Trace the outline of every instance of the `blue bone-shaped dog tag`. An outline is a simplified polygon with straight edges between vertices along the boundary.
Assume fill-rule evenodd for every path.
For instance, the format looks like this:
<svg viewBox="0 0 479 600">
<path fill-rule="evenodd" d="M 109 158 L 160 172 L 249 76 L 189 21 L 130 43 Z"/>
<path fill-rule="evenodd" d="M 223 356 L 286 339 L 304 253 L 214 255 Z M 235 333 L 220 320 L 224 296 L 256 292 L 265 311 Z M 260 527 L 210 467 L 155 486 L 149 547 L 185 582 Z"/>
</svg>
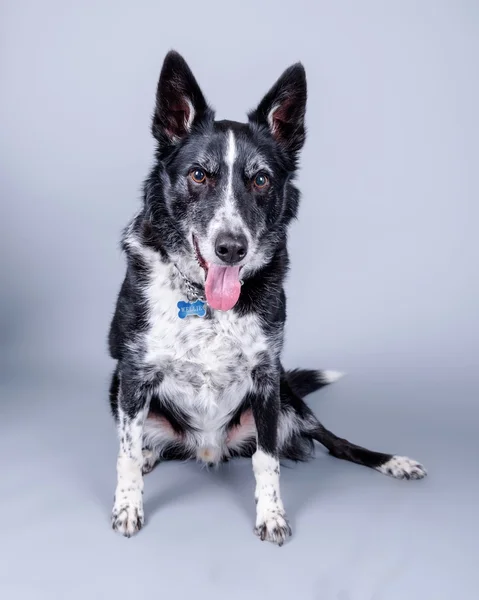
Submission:
<svg viewBox="0 0 479 600">
<path fill-rule="evenodd" d="M 206 303 L 200 300 L 196 300 L 195 302 L 191 302 L 179 301 L 177 304 L 178 310 L 179 308 L 178 316 L 181 320 L 189 316 L 193 316 L 204 317 L 206 314 Z"/>
</svg>

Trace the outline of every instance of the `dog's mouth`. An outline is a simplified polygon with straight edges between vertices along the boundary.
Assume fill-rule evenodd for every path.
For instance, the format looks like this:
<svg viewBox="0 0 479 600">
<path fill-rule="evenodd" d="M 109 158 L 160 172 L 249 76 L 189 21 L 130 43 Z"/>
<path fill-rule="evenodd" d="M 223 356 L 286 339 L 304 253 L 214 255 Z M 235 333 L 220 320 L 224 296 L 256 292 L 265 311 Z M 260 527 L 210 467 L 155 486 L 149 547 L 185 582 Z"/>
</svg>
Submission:
<svg viewBox="0 0 479 600">
<path fill-rule="evenodd" d="M 200 251 L 198 242 L 196 237 L 194 235 L 192 236 L 193 242 L 193 246 L 195 251 L 195 255 L 198 265 L 204 270 L 205 274 L 206 277 L 208 273 L 208 264 L 204 258 L 203 257 Z"/>
<path fill-rule="evenodd" d="M 217 310 L 226 311 L 232 309 L 238 302 L 241 291 L 241 283 L 239 275 L 242 266 L 228 266 L 209 263 L 204 259 L 200 251 L 198 242 L 195 236 L 193 236 L 193 244 L 197 261 L 199 265 L 205 272 L 205 293 L 207 302 L 210 307 Z"/>
</svg>

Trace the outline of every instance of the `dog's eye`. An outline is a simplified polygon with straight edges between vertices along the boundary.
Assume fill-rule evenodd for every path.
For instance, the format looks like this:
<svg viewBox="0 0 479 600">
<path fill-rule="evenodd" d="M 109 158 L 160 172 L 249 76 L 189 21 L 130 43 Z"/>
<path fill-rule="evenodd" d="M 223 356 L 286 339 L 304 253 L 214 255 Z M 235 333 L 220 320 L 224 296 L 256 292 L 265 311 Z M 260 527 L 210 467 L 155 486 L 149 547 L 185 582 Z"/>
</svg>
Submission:
<svg viewBox="0 0 479 600">
<path fill-rule="evenodd" d="M 190 176 L 193 180 L 196 183 L 200 184 L 205 182 L 206 180 L 206 176 L 205 172 L 201 169 L 197 168 L 194 169 L 190 171 Z"/>
<path fill-rule="evenodd" d="M 269 184 L 269 180 L 267 176 L 263 173 L 258 173 L 255 177 L 253 181 L 255 187 L 259 189 L 263 189 Z"/>
</svg>

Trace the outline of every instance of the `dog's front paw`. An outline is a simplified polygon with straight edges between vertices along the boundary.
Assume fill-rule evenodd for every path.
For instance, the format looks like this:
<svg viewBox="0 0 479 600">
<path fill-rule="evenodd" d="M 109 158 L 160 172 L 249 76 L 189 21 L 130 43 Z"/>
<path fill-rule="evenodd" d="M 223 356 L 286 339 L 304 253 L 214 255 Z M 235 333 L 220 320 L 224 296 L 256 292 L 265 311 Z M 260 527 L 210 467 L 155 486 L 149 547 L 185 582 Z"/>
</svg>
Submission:
<svg viewBox="0 0 479 600">
<path fill-rule="evenodd" d="M 278 546 L 282 546 L 288 537 L 292 535 L 291 527 L 288 522 L 284 511 L 273 512 L 263 518 L 259 516 L 258 517 L 255 529 L 255 534 L 263 541 L 269 541 L 278 545 Z"/>
<path fill-rule="evenodd" d="M 143 506 L 142 506 L 141 497 L 139 502 L 115 503 L 113 508 L 111 520 L 113 530 L 118 532 L 126 537 L 130 537 L 136 533 L 142 528 L 144 521 Z"/>
</svg>

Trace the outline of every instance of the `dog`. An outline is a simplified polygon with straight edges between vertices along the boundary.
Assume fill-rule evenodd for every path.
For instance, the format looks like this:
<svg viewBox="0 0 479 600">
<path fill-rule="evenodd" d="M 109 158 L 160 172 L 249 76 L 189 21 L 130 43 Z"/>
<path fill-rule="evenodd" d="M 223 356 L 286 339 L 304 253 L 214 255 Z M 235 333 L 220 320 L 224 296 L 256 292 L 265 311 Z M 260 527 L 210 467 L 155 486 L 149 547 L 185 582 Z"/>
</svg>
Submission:
<svg viewBox="0 0 479 600">
<path fill-rule="evenodd" d="M 287 68 L 245 122 L 217 121 L 186 61 L 174 50 L 165 57 L 159 79 L 151 128 L 156 144 L 154 164 L 144 184 L 142 207 L 123 232 L 122 247 L 127 259 L 126 273 L 119 293 L 109 333 L 109 353 L 116 362 L 109 393 L 112 413 L 118 428 L 120 448 L 117 463 L 117 484 L 112 515 L 112 529 L 128 537 L 140 530 L 144 522 L 142 477 L 163 460 L 195 459 L 212 466 L 235 457 L 251 457 L 256 486 L 256 536 L 281 546 L 291 533 L 280 492 L 280 460 L 305 461 L 313 455 L 316 441 L 321 444 L 335 457 L 370 467 L 397 478 L 419 479 L 427 475 L 423 465 L 406 457 L 367 450 L 338 437 L 322 426 L 303 398 L 338 378 L 333 371 L 285 370 L 281 362 L 287 303 L 283 286 L 289 264 L 287 246 L 288 226 L 297 214 L 300 196 L 295 180 L 299 156 L 305 140 L 306 76 L 301 62 Z"/>
</svg>

